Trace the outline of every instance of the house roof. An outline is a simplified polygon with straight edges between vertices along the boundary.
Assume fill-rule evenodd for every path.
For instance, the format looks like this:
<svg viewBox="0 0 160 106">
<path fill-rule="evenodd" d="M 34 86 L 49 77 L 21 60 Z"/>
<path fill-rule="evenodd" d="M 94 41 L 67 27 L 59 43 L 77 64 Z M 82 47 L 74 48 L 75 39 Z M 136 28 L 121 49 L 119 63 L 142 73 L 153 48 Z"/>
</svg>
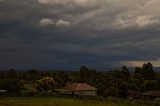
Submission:
<svg viewBox="0 0 160 106">
<path fill-rule="evenodd" d="M 133 90 L 129 90 L 128 93 L 130 95 L 141 95 L 141 92 Z"/>
<path fill-rule="evenodd" d="M 74 83 L 66 85 L 63 89 L 67 90 L 78 91 L 94 91 L 98 89 L 96 88 L 91 86 L 86 83 Z"/>
<path fill-rule="evenodd" d="M 143 93 L 142 94 L 142 95 L 147 96 L 153 96 L 160 97 L 160 91 L 148 91 Z"/>
</svg>

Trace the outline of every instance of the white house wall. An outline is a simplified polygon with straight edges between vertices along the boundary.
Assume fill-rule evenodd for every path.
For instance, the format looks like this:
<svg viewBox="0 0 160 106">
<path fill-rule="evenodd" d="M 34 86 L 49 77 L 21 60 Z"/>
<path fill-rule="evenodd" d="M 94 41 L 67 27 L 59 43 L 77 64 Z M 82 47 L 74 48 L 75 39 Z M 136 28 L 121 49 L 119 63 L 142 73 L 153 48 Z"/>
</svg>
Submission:
<svg viewBox="0 0 160 106">
<path fill-rule="evenodd" d="M 96 91 L 78 91 L 80 92 L 77 91 L 75 92 L 74 93 L 74 94 L 81 95 L 96 96 L 97 95 Z"/>
</svg>

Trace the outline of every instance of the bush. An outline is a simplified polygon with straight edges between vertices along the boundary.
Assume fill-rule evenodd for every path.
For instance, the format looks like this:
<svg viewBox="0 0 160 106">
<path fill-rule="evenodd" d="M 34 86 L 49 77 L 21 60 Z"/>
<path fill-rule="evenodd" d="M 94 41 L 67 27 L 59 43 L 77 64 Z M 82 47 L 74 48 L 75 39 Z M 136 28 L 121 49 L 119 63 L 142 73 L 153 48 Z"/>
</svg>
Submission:
<svg viewBox="0 0 160 106">
<path fill-rule="evenodd" d="M 18 80 L 16 79 L 3 79 L 5 80 L 1 80 L 0 83 L 0 89 L 3 89 L 8 91 L 9 92 L 19 92 L 21 90 L 21 86 Z"/>
</svg>

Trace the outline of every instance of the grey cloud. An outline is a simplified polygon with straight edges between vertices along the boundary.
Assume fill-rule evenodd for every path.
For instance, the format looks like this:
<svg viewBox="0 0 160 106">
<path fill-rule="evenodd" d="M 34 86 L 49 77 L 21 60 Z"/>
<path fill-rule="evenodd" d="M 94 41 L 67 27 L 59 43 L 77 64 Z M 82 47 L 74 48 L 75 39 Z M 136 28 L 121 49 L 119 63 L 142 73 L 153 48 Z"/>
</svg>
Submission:
<svg viewBox="0 0 160 106">
<path fill-rule="evenodd" d="M 160 4 L 158 0 L 152 0 L 148 1 L 144 0 L 100 0 L 80 0 L 82 1 L 74 0 L 61 0 L 57 1 L 53 0 L 7 0 L 4 2 L 0 2 L 0 50 L 1 64 L 0 68 L 12 67 L 19 67 L 18 64 L 20 64 L 20 68 L 24 67 L 55 68 L 53 67 L 59 68 L 61 67 L 71 69 L 76 68 L 83 64 L 84 65 L 92 66 L 96 68 L 103 69 L 107 68 L 107 66 L 116 66 L 123 65 L 118 61 L 147 60 L 152 60 L 156 59 L 160 57 L 159 52 L 160 52 L 159 48 L 160 44 L 159 42 L 160 22 L 159 8 Z M 14 58 L 19 55 L 18 59 Z"/>
<path fill-rule="evenodd" d="M 40 26 L 45 26 L 54 24 L 53 20 L 52 19 L 44 18 L 40 20 L 39 23 Z"/>
<path fill-rule="evenodd" d="M 61 27 L 65 27 L 70 26 L 71 23 L 67 21 L 62 20 L 58 20 L 56 24 L 56 26 Z"/>
<path fill-rule="evenodd" d="M 109 2 L 102 0 L 101 2 L 97 2 L 97 0 L 64 0 L 66 1 L 62 0 L 38 0 L 39 3 L 53 5 L 51 4 L 56 5 L 61 4 L 62 5 L 66 5 L 71 7 L 75 5 L 77 6 L 86 7 L 92 7 L 97 5 L 98 4 L 103 2 L 104 4 L 104 2 L 107 3 Z"/>
</svg>

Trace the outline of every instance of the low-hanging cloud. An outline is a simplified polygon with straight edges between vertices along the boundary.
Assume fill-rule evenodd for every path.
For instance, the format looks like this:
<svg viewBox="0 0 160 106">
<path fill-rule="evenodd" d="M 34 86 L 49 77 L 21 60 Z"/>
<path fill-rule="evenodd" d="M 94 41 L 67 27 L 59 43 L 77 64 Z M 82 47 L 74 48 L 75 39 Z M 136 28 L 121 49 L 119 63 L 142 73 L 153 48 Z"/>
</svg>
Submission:
<svg viewBox="0 0 160 106">
<path fill-rule="evenodd" d="M 59 20 L 56 22 L 56 26 L 59 27 L 65 27 L 70 26 L 70 22 L 69 21 Z"/>
<path fill-rule="evenodd" d="M 120 28 L 125 28 L 123 29 L 136 27 L 141 28 L 146 27 L 152 25 L 154 25 L 160 22 L 158 19 L 152 19 L 152 17 L 150 16 L 142 15 L 141 17 L 141 15 L 134 18 L 128 19 L 118 19 L 115 21 L 115 25 L 118 26 L 120 26 Z"/>
<path fill-rule="evenodd" d="M 39 23 L 40 26 L 44 26 L 53 25 L 54 23 L 54 21 L 52 19 L 44 18 L 40 20 Z"/>
</svg>

